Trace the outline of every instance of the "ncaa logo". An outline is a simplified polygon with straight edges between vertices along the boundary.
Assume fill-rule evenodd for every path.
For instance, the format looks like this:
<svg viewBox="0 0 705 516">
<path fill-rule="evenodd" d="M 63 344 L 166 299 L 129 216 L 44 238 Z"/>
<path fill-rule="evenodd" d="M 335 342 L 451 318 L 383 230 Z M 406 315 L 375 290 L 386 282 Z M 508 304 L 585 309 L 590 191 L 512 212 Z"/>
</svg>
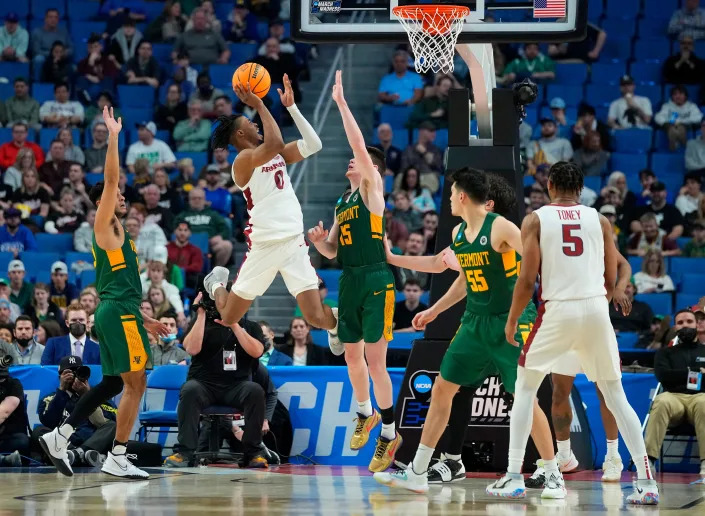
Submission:
<svg viewBox="0 0 705 516">
<path fill-rule="evenodd" d="M 415 391 L 422 394 L 426 393 L 430 391 L 432 387 L 432 381 L 430 377 L 426 375 L 420 375 L 415 378 L 413 383 L 413 387 Z"/>
<path fill-rule="evenodd" d="M 484 246 L 485 245 L 487 244 L 487 237 L 483 235 L 480 239 L 480 244 Z"/>
</svg>

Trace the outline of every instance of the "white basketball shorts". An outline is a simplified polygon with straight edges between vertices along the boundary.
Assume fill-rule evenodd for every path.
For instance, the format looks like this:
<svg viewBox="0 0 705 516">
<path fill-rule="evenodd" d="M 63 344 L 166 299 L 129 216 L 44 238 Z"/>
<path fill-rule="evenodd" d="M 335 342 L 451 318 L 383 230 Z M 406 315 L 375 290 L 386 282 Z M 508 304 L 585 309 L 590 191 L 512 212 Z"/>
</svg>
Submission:
<svg viewBox="0 0 705 516">
<path fill-rule="evenodd" d="M 232 292 L 244 299 L 251 300 L 264 294 L 276 277 L 280 272 L 291 295 L 295 297 L 302 292 L 318 288 L 319 279 L 309 257 L 307 244 L 303 234 L 286 239 L 257 244 L 253 243 L 251 248 L 246 254 L 232 288 Z"/>
<path fill-rule="evenodd" d="M 519 364 L 529 369 L 536 370 L 547 374 L 551 372 L 573 375 L 577 374 L 576 365 L 580 366 L 590 381 L 605 380 L 617 380 L 621 378 L 621 367 L 616 336 L 609 317 L 609 309 L 607 299 L 602 296 L 585 299 L 561 301 L 549 301 L 542 304 L 535 324 L 520 357 Z M 562 360 L 569 362 L 572 351 L 578 359 L 578 364 L 561 363 Z"/>
</svg>

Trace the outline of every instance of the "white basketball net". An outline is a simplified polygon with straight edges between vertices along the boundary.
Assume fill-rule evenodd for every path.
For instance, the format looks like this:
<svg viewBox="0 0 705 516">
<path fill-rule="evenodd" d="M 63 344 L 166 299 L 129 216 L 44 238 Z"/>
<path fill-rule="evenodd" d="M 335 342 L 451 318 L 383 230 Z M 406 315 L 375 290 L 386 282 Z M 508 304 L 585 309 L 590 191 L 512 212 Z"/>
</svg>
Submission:
<svg viewBox="0 0 705 516">
<path fill-rule="evenodd" d="M 447 6 L 442 9 L 435 8 L 430 10 L 410 7 L 401 8 L 394 8 L 394 14 L 399 17 L 399 20 L 406 31 L 415 57 L 415 68 L 417 72 L 424 73 L 430 70 L 434 72 L 451 73 L 454 68 L 454 50 L 458 37 L 463 25 L 463 20 L 469 13 L 469 8 Z"/>
</svg>

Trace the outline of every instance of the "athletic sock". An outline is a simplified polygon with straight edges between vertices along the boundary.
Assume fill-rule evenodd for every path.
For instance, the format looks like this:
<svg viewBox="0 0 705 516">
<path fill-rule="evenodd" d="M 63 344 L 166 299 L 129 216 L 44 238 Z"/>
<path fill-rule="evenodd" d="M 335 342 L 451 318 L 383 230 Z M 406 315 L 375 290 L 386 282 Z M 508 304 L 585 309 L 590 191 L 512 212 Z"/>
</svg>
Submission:
<svg viewBox="0 0 705 516">
<path fill-rule="evenodd" d="M 124 455 L 126 454 L 126 450 L 127 442 L 120 442 L 116 440 L 114 440 L 112 451 L 113 456 L 114 455 Z"/>
<path fill-rule="evenodd" d="M 412 462 L 412 470 L 415 474 L 420 475 L 425 473 L 428 469 L 429 464 L 435 449 L 426 446 L 422 444 L 419 444 L 416 453 Z"/>
<path fill-rule="evenodd" d="M 58 430 L 61 436 L 68 440 L 70 437 L 74 432 L 74 429 L 71 424 L 65 423 L 59 427 Z"/>
<path fill-rule="evenodd" d="M 557 445 L 558 455 L 562 458 L 566 459 L 570 457 L 571 453 L 571 446 L 570 439 L 562 441 L 557 441 Z"/>
<path fill-rule="evenodd" d="M 557 461 L 557 459 L 556 458 L 549 460 L 545 460 L 543 461 L 545 470 L 547 475 L 551 473 L 558 473 L 559 471 Z"/>
<path fill-rule="evenodd" d="M 450 454 L 446 453 L 445 456 L 448 459 L 460 462 L 462 458 L 462 455 L 460 454 Z"/>
<path fill-rule="evenodd" d="M 379 410 L 381 415 L 382 421 L 382 427 L 381 436 L 386 439 L 390 440 L 394 439 L 396 435 L 394 419 L 393 406 L 388 408 Z"/>
<path fill-rule="evenodd" d="M 619 439 L 612 440 L 608 439 L 606 441 L 606 454 L 607 458 L 620 458 L 618 449 L 619 445 Z"/>
<path fill-rule="evenodd" d="M 507 472 L 511 474 L 520 474 L 522 468 L 525 451 L 524 449 L 509 449 L 508 465 Z"/>
<path fill-rule="evenodd" d="M 370 417 L 373 413 L 372 405 L 371 404 L 371 400 L 368 398 L 367 400 L 362 402 L 358 402 L 358 408 L 357 413 L 365 417 Z"/>
</svg>

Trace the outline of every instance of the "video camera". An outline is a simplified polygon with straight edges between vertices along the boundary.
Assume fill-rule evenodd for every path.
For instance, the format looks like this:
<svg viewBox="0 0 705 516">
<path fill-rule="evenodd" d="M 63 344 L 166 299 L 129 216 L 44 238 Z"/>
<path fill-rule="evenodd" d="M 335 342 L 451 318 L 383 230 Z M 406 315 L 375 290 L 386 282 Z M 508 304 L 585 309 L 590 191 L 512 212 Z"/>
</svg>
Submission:
<svg viewBox="0 0 705 516">
<path fill-rule="evenodd" d="M 202 295 L 199 305 L 195 305 L 192 306 L 192 310 L 197 313 L 198 306 L 202 307 L 205 311 L 207 320 L 213 320 L 222 318 L 220 314 L 216 307 L 215 301 L 211 298 L 209 293 L 205 289 L 201 284 L 199 291 Z M 232 281 L 227 283 L 226 288 L 229 292 L 232 285 Z"/>
</svg>

